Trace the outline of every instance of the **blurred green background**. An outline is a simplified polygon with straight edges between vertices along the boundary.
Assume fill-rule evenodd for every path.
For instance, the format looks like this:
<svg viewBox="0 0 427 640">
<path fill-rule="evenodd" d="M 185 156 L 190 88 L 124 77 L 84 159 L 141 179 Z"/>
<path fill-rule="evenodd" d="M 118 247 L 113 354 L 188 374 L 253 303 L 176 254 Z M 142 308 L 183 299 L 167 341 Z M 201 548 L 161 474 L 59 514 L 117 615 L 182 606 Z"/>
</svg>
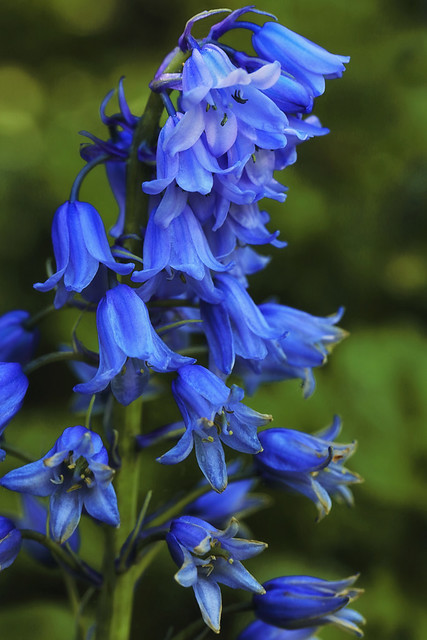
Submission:
<svg viewBox="0 0 427 640">
<path fill-rule="evenodd" d="M 290 187 L 286 205 L 266 204 L 289 247 L 281 252 L 272 249 L 273 261 L 264 273 L 253 278 L 253 297 L 260 302 L 267 295 L 276 294 L 282 302 L 324 316 L 343 304 L 347 310 L 342 324 L 352 335 L 336 349 L 327 367 L 317 374 L 317 392 L 304 401 L 297 383 L 283 383 L 260 391 L 251 406 L 274 414 L 276 425 L 315 431 L 329 423 L 334 412 L 344 417 L 343 442 L 358 438 L 359 450 L 349 466 L 367 479 L 356 491 L 356 507 L 353 511 L 336 504 L 327 520 L 314 524 L 315 507 L 300 497 L 278 496 L 275 506 L 247 520 L 256 538 L 269 541 L 270 550 L 247 566 L 262 580 L 285 573 L 309 573 L 334 579 L 361 570 L 360 584 L 368 591 L 356 606 L 369 619 L 365 637 L 371 640 L 424 640 L 427 636 L 426 542 L 427 420 L 426 252 L 427 140 L 427 5 L 425 0 L 361 0 L 345 3 L 334 0 L 263 0 L 258 7 L 275 13 L 284 24 L 336 53 L 352 55 L 345 77 L 328 83 L 326 94 L 318 99 L 315 111 L 332 134 L 300 146 L 298 164 L 286 170 L 280 180 Z M 147 84 L 163 55 L 173 47 L 187 18 L 203 9 L 223 6 L 223 2 L 99 0 L 3 0 L 0 24 L 0 146 L 1 248 L 0 259 L 1 313 L 14 308 L 40 309 L 47 300 L 32 290 L 32 282 L 44 279 L 46 257 L 51 254 L 50 225 L 55 208 L 66 199 L 73 179 L 80 166 L 78 130 L 86 129 L 105 138 L 98 116 L 99 102 L 124 74 L 125 88 L 133 113 L 141 113 L 147 96 Z M 60 576 L 22 557 L 0 578 L 0 627 L 7 630 L 8 640 L 72 640 L 73 626 Z M 35 375 L 26 405 L 6 432 L 12 442 L 24 442 L 35 457 L 44 453 L 63 427 L 75 423 L 67 408 L 72 378 L 62 367 L 51 367 L 45 374 Z M 138 589 L 134 639 L 163 638 L 170 619 L 181 618 L 178 627 L 198 616 L 192 593 L 173 583 L 173 564 L 165 554 Z M 159 502 L 169 482 L 185 481 L 185 464 L 165 470 L 147 459 L 143 472 L 144 488 L 156 487 Z M 82 192 L 100 208 L 109 224 L 117 212 L 101 173 L 94 175 Z M 45 348 L 54 348 L 71 323 L 67 313 L 46 322 Z M 83 550 L 86 558 L 98 557 L 97 527 L 86 523 Z M 2 504 L 9 513 L 18 507 L 14 496 L 4 491 Z M 242 624 L 241 618 L 235 627 L 225 625 L 224 637 L 232 639 Z M 326 640 L 343 636 L 332 629 L 321 633 Z M 230 0 L 227 7 L 239 8 L 240 2 Z"/>
</svg>

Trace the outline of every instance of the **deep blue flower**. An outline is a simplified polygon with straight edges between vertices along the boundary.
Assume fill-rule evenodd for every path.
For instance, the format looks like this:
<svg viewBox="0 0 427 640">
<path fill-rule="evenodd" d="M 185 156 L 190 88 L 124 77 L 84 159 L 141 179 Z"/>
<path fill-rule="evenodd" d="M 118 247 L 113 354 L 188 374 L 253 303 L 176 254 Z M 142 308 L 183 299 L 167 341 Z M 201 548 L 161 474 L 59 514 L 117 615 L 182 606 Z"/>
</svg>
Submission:
<svg viewBox="0 0 427 640">
<path fill-rule="evenodd" d="M 209 346 L 211 359 L 223 373 L 230 374 L 233 368 L 236 355 L 252 360 L 263 360 L 268 354 L 268 343 L 272 340 L 281 338 L 286 334 L 287 326 L 276 321 L 273 326 L 268 321 L 239 281 L 229 274 L 217 275 L 216 281 L 217 287 L 223 294 L 223 301 L 218 304 L 200 303 L 201 316 L 204 321 L 204 330 Z"/>
<path fill-rule="evenodd" d="M 265 623 L 260 620 L 256 620 L 240 633 L 237 640 L 319 640 L 319 638 L 314 636 L 317 630 L 317 627 L 313 627 L 293 630 L 283 629 Z"/>
<path fill-rule="evenodd" d="M 151 324 L 147 308 L 134 289 L 122 284 L 108 291 L 98 306 L 96 317 L 99 345 L 99 367 L 94 377 L 89 381 L 77 384 L 73 389 L 80 393 L 91 394 L 101 392 L 110 382 L 112 391 L 120 403 L 127 405 L 141 395 L 147 387 L 149 380 L 149 368 L 161 372 L 172 371 L 187 363 L 194 362 L 193 359 L 174 353 L 157 334 Z"/>
<path fill-rule="evenodd" d="M 36 498 L 28 494 L 21 495 L 22 501 L 23 512 L 17 523 L 20 529 L 27 529 L 46 534 L 47 528 L 48 512 L 45 506 Z M 23 540 L 23 548 L 36 560 L 49 568 L 57 566 L 57 562 L 48 549 L 41 544 L 33 540 Z M 80 545 L 80 537 L 77 527 L 72 535 L 66 542 L 70 547 L 74 553 L 77 553 Z"/>
<path fill-rule="evenodd" d="M 143 251 L 144 261 L 144 270 L 133 273 L 132 280 L 136 282 L 143 282 L 156 275 L 164 269 L 169 276 L 176 272 L 199 282 L 200 286 L 199 295 L 205 290 L 204 297 L 210 299 L 213 286 L 210 270 L 221 272 L 227 270 L 230 266 L 221 264 L 213 255 L 211 251 L 201 225 L 188 204 L 178 217 L 174 218 L 165 229 L 155 222 L 156 212 L 151 213 L 145 234 Z"/>
<path fill-rule="evenodd" d="M 349 485 L 361 482 L 360 476 L 346 469 L 344 465 L 347 460 L 355 451 L 356 443 L 344 445 L 333 442 L 341 430 L 341 420 L 335 415 L 332 425 L 314 436 L 296 430 L 281 428 L 268 429 L 258 435 L 264 450 L 254 457 L 255 466 L 258 472 L 267 483 L 275 486 L 284 487 L 303 494 L 310 498 L 316 505 L 319 515 L 319 519 L 328 514 L 332 506 L 331 497 L 336 497 L 351 505 L 353 500 Z"/>
<path fill-rule="evenodd" d="M 150 181 L 143 182 L 142 186 L 145 193 L 157 195 L 175 182 L 182 189 L 187 192 L 196 192 L 206 195 L 211 191 L 213 184 L 213 174 L 228 172 L 233 168 L 222 169 L 215 156 L 209 151 L 205 138 L 201 136 L 200 129 L 192 113 L 183 114 L 179 112 L 168 118 L 159 135 L 156 160 L 157 161 L 156 178 Z"/>
<path fill-rule="evenodd" d="M 66 428 L 53 447 L 42 459 L 9 472 L 0 480 L 0 485 L 15 491 L 41 497 L 50 496 L 49 508 L 51 533 L 53 538 L 61 543 L 69 539 L 78 525 L 83 507 L 94 518 L 113 526 L 118 526 L 120 522 L 115 491 L 111 483 L 115 471 L 108 466 L 108 454 L 99 435 L 80 426 Z"/>
<path fill-rule="evenodd" d="M 228 528 L 222 532 L 203 520 L 189 516 L 184 516 L 172 521 L 166 540 L 172 557 L 180 568 L 175 577 L 178 583 L 186 588 L 192 586 L 205 623 L 215 632 L 220 633 L 221 597 L 220 584 L 257 593 L 263 593 L 264 589 L 240 562 L 261 553 L 267 547 L 265 543 L 235 538 L 239 526 L 236 520 L 232 520 Z"/>
<path fill-rule="evenodd" d="M 21 534 L 12 521 L 4 516 L 0 516 L 0 571 L 10 566 L 16 558 L 20 550 L 21 544 Z"/>
<path fill-rule="evenodd" d="M 199 365 L 187 365 L 179 369 L 177 379 L 172 382 L 172 391 L 185 423 L 186 431 L 175 447 L 161 457 L 159 461 L 165 464 L 175 464 L 187 458 L 194 446 L 198 463 L 205 476 L 214 489 L 220 492 L 224 490 L 227 484 L 227 471 L 222 443 L 238 451 L 245 453 L 257 453 L 262 449 L 257 436 L 257 427 L 264 425 L 272 420 L 271 416 L 254 411 L 241 403 L 244 396 L 243 390 L 234 385 L 229 389 L 223 381 L 210 371 Z"/>
<path fill-rule="evenodd" d="M 287 124 L 287 118 L 276 105 L 263 91 L 275 85 L 280 76 L 280 65 L 276 62 L 265 64 L 249 74 L 244 68 L 235 66 L 224 51 L 217 44 L 206 43 L 192 50 L 192 54 L 184 63 L 182 75 L 182 92 L 180 96 L 180 106 L 195 123 L 195 134 L 205 132 L 208 148 L 216 158 L 230 151 L 234 144 L 245 138 L 252 143 L 252 149 L 247 157 L 241 159 L 246 161 L 255 148 L 268 149 L 279 148 L 286 145 L 286 139 L 282 132 Z"/>
<path fill-rule="evenodd" d="M 259 309 L 271 330 L 281 330 L 286 332 L 283 338 L 267 343 L 268 355 L 260 362 L 256 360 L 245 362 L 240 358 L 236 371 L 244 380 L 248 393 L 253 393 L 260 383 L 295 378 L 303 379 L 304 394 L 307 398 L 314 391 L 315 383 L 312 368 L 326 364 L 328 354 L 337 343 L 347 336 L 347 332 L 334 325 L 341 319 L 343 312 L 342 307 L 336 314 L 326 317 L 320 317 L 286 306 L 273 303 L 260 304 Z"/>
<path fill-rule="evenodd" d="M 23 372 L 22 367 L 19 363 L 0 362 L 0 406 L 1 410 L 0 419 L 0 437 L 9 422 L 20 409 L 28 387 L 28 380 L 26 376 Z M 4 458 L 4 452 L 0 449 L 0 460 Z"/>
<path fill-rule="evenodd" d="M 37 328 L 27 329 L 26 322 L 30 319 L 30 315 L 27 311 L 21 310 L 15 310 L 5 314 L 0 317 L 0 362 L 12 362 L 19 363 L 24 365 L 32 359 L 39 341 L 39 332 Z"/>
<path fill-rule="evenodd" d="M 266 591 L 263 595 L 254 594 L 253 605 L 256 616 L 262 621 L 270 625 L 285 629 L 298 629 L 311 628 L 331 624 L 341 628 L 360 638 L 363 634 L 358 625 L 364 623 L 363 617 L 355 610 L 346 608 L 348 604 L 357 598 L 362 591 L 351 587 L 359 576 L 355 576 L 339 581 L 329 581 L 309 576 L 287 576 L 273 579 L 263 584 Z"/>
<path fill-rule="evenodd" d="M 273 173 L 277 164 L 276 151 L 260 149 L 253 152 L 242 168 L 241 172 L 231 172 L 227 174 L 219 175 L 215 176 L 214 183 L 215 189 L 222 198 L 230 203 L 242 205 L 256 202 L 266 197 L 282 202 L 286 199 L 286 187 L 274 179 Z"/>
<path fill-rule="evenodd" d="M 333 54 L 316 44 L 276 22 L 268 21 L 261 27 L 253 25 L 254 33 L 252 37 L 252 43 L 257 54 L 266 60 L 279 61 L 283 71 L 292 76 L 310 90 L 314 97 L 321 95 L 325 88 L 325 78 L 329 79 L 341 77 L 345 69 L 344 63 L 349 62 L 349 57 Z"/>
<path fill-rule="evenodd" d="M 67 302 L 74 292 L 81 292 L 88 287 L 95 277 L 101 264 L 121 275 L 128 275 L 133 269 L 135 265 L 116 263 L 107 240 L 103 223 L 99 214 L 91 204 L 77 201 L 73 202 L 68 201 L 59 207 L 55 214 L 52 225 L 52 238 L 57 270 L 43 283 L 37 283 L 33 286 L 38 290 L 45 292 L 58 287 L 55 298 L 55 305 L 57 309 Z"/>
</svg>

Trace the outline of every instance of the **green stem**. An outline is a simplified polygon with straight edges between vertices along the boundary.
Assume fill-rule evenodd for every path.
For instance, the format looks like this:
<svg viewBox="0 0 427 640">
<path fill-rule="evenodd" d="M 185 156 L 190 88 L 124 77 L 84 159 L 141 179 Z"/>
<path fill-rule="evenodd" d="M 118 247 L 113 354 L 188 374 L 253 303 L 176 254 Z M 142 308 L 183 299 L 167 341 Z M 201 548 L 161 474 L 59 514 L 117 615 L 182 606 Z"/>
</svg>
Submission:
<svg viewBox="0 0 427 640">
<path fill-rule="evenodd" d="M 49 354 L 46 354 L 32 361 L 24 367 L 24 372 L 28 374 L 32 373 L 38 369 L 48 364 L 59 362 L 68 361 L 82 361 L 84 362 L 88 360 L 84 354 L 80 354 L 74 351 L 60 351 L 58 352 L 53 352 Z"/>
<path fill-rule="evenodd" d="M 8 454 L 26 463 L 30 463 L 34 462 L 34 458 L 25 452 L 11 444 L 3 441 L 1 444 L 1 448 Z"/>
<path fill-rule="evenodd" d="M 25 322 L 23 326 L 28 330 L 32 329 L 43 319 L 47 316 L 54 312 L 59 310 L 52 304 L 33 315 Z"/>
<path fill-rule="evenodd" d="M 201 323 L 204 321 L 200 319 L 186 319 L 184 320 L 176 321 L 176 322 L 165 325 L 162 326 L 157 329 L 157 333 L 160 334 L 162 333 L 178 327 L 183 326 L 188 324 Z"/>
<path fill-rule="evenodd" d="M 139 457 L 135 445 L 135 438 L 140 432 L 142 404 L 142 400 L 138 399 L 121 411 L 121 423 L 119 427 L 119 449 L 122 465 L 118 473 L 114 484 L 120 511 L 121 527 L 117 529 L 106 528 L 106 544 L 103 569 L 104 583 L 101 592 L 98 611 L 96 633 L 95 640 L 128 640 L 132 621 L 133 593 L 135 581 L 132 571 L 117 575 L 115 562 L 130 530 L 134 527 L 137 517 L 139 478 Z"/>
<path fill-rule="evenodd" d="M 37 531 L 26 529 L 20 529 L 21 536 L 24 539 L 36 541 L 46 547 L 54 556 L 58 561 L 67 566 L 74 572 L 81 574 L 81 568 L 78 563 L 62 546 L 44 534 Z"/>
</svg>

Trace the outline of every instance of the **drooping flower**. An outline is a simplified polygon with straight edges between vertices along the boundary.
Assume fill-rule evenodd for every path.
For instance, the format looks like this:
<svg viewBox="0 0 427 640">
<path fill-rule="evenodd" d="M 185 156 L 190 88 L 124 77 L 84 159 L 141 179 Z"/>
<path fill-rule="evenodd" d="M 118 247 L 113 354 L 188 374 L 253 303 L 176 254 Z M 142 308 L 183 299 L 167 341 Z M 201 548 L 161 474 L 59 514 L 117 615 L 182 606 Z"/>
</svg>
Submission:
<svg viewBox="0 0 427 640">
<path fill-rule="evenodd" d="M 223 373 L 230 374 L 233 368 L 236 355 L 245 359 L 261 361 L 268 355 L 268 343 L 273 340 L 282 338 L 287 331 L 286 326 L 276 322 L 272 326 L 244 288 L 233 275 L 223 274 L 218 274 L 216 278 L 216 285 L 223 295 L 223 301 L 217 304 L 200 303 L 201 316 L 204 321 L 204 329 L 209 346 L 211 359 Z"/>
<path fill-rule="evenodd" d="M 277 62 L 267 63 L 249 73 L 244 68 L 235 66 L 222 48 L 215 43 L 205 43 L 200 46 L 193 48 L 191 56 L 184 63 L 182 75 L 182 92 L 180 96 L 180 105 L 197 124 L 194 129 L 200 135 L 205 132 L 209 150 L 216 158 L 230 151 L 236 141 L 241 145 L 244 138 L 252 144 L 252 153 L 254 148 L 269 149 L 279 148 L 286 145 L 286 137 L 282 134 L 288 120 L 285 115 L 263 91 L 275 85 L 280 76 L 280 66 Z M 251 152 L 245 157 L 240 158 L 245 162 L 250 157 Z"/>
<path fill-rule="evenodd" d="M 150 181 L 146 181 L 142 185 L 144 192 L 148 194 L 158 194 L 175 182 L 184 192 L 196 192 L 205 195 L 212 191 L 213 181 L 213 174 L 231 171 L 231 167 L 225 169 L 220 166 L 215 156 L 208 150 L 205 138 L 201 136 L 203 122 L 199 128 L 193 114 L 178 112 L 168 118 L 159 135 L 156 160 L 157 161 L 156 178 Z M 179 208 L 176 203 L 175 208 Z"/>
<path fill-rule="evenodd" d="M 0 481 L 0 485 L 11 490 L 41 497 L 50 496 L 49 510 L 50 514 L 50 526 L 52 537 L 62 543 L 70 538 L 78 525 L 83 507 L 94 518 L 113 526 L 118 526 L 120 522 L 115 491 L 111 483 L 115 471 L 108 464 L 108 454 L 99 435 L 80 426 L 66 428 L 53 447 L 39 460 L 9 472 Z"/>
<path fill-rule="evenodd" d="M 0 420 L 0 437 L 9 422 L 20 409 L 22 405 L 28 386 L 28 380 L 26 376 L 23 372 L 22 367 L 19 363 L 13 362 L 0 362 L 0 407 L 1 411 Z M 0 460 L 3 460 L 5 453 L 0 448 Z"/>
<path fill-rule="evenodd" d="M 328 514 L 332 505 L 331 497 L 337 497 L 352 506 L 353 500 L 350 485 L 362 482 L 360 476 L 346 469 L 344 465 L 347 460 L 355 451 L 356 443 L 344 445 L 333 442 L 341 430 L 341 420 L 335 415 L 332 425 L 316 435 L 311 435 L 295 430 L 283 428 L 268 429 L 258 435 L 264 449 L 254 459 L 255 468 L 264 480 L 272 486 L 283 487 L 307 496 L 314 502 L 318 510 L 319 519 Z"/>
<path fill-rule="evenodd" d="M 176 582 L 185 587 L 192 587 L 204 621 L 214 632 L 219 633 L 221 612 L 221 592 L 219 584 L 256 593 L 263 593 L 264 589 L 258 582 L 244 567 L 241 562 L 262 552 L 267 547 L 265 543 L 234 537 L 238 531 L 239 526 L 237 521 L 233 519 L 227 529 L 223 531 L 217 529 L 204 520 L 189 516 L 183 516 L 172 521 L 166 540 L 172 557 L 180 568 L 175 576 Z"/>
<path fill-rule="evenodd" d="M 48 291 L 58 286 L 55 298 L 55 305 L 58 309 L 76 292 L 80 293 L 91 284 L 97 273 L 100 265 L 104 265 L 109 269 L 121 275 L 128 275 L 133 269 L 135 264 L 122 264 L 115 261 L 108 243 L 102 219 L 94 207 L 90 203 L 75 201 L 68 201 L 59 207 L 55 214 L 52 225 L 52 238 L 57 270 L 43 283 L 36 283 L 33 288 L 43 292 Z"/>
<path fill-rule="evenodd" d="M 176 464 L 186 458 L 194 447 L 199 466 L 206 478 L 215 490 L 220 492 L 224 490 L 227 484 L 227 472 L 222 442 L 233 449 L 245 453 L 257 453 L 262 449 L 257 436 L 257 427 L 264 425 L 272 420 L 272 416 L 259 413 L 242 404 L 244 394 L 243 390 L 233 384 L 231 390 L 223 381 L 210 371 L 199 365 L 187 365 L 178 370 L 178 377 L 172 382 L 172 391 L 182 415 L 186 429 L 184 434 L 173 448 L 158 460 L 165 464 Z"/>
<path fill-rule="evenodd" d="M 21 548 L 21 534 L 12 521 L 4 516 L 0 516 L 0 571 L 10 566 L 16 558 Z"/>
<path fill-rule="evenodd" d="M 147 308 L 134 289 L 122 284 L 109 290 L 99 304 L 96 316 L 98 334 L 100 362 L 97 372 L 91 380 L 75 385 L 74 390 L 80 393 L 91 394 L 101 392 L 110 382 L 112 391 L 120 403 L 127 405 L 142 394 L 149 382 L 149 368 L 160 372 L 173 371 L 186 364 L 195 361 L 193 359 L 174 353 L 157 334 L 151 324 Z"/>
<path fill-rule="evenodd" d="M 347 332 L 335 325 L 341 319 L 343 312 L 342 307 L 336 314 L 326 317 L 320 317 L 286 306 L 273 303 L 266 303 L 259 306 L 260 311 L 271 330 L 281 330 L 286 332 L 284 336 L 278 340 L 267 343 L 268 355 L 261 361 L 252 361 L 244 362 L 240 359 L 237 367 L 239 375 L 244 379 L 246 387 L 249 393 L 253 393 L 261 382 L 265 382 L 295 378 L 302 378 L 304 385 L 304 391 L 306 398 L 314 391 L 315 385 L 312 369 L 325 364 L 328 354 L 337 343 L 347 336 Z"/>
<path fill-rule="evenodd" d="M 279 62 L 283 71 L 292 76 L 311 91 L 314 97 L 321 95 L 325 89 L 325 78 L 329 79 L 341 77 L 345 69 L 344 63 L 349 62 L 350 57 L 333 54 L 316 44 L 276 22 L 267 21 L 262 27 L 253 24 L 252 44 L 257 54 L 266 60 L 273 60 Z"/>
<path fill-rule="evenodd" d="M 21 310 L 15 310 L 5 314 L 0 317 L 0 362 L 12 362 L 19 363 L 23 365 L 29 362 L 33 356 L 37 347 L 39 340 L 39 332 L 37 328 L 27 329 L 26 322 L 30 319 L 30 315 L 27 311 Z"/>
<path fill-rule="evenodd" d="M 316 627 L 328 624 L 334 625 L 353 634 L 359 638 L 364 636 L 358 625 L 364 623 L 363 617 L 355 610 L 346 608 L 348 604 L 355 600 L 363 591 L 352 587 L 358 575 L 339 581 L 329 581 L 309 576 L 296 576 L 277 577 L 263 584 L 266 592 L 262 595 L 254 594 L 253 603 L 255 615 L 264 623 L 283 629 L 291 630 L 308 628 L 313 634 Z"/>
<path fill-rule="evenodd" d="M 188 204 L 178 217 L 174 218 L 166 228 L 157 224 L 155 220 L 155 211 L 151 212 L 144 238 L 144 270 L 133 273 L 132 280 L 136 282 L 143 282 L 151 278 L 164 269 L 170 278 L 175 271 L 186 279 L 199 281 L 199 294 L 211 300 L 211 292 L 214 287 L 210 270 L 217 272 L 225 271 L 230 267 L 219 262 L 214 256 L 211 251 L 201 225 Z"/>
</svg>

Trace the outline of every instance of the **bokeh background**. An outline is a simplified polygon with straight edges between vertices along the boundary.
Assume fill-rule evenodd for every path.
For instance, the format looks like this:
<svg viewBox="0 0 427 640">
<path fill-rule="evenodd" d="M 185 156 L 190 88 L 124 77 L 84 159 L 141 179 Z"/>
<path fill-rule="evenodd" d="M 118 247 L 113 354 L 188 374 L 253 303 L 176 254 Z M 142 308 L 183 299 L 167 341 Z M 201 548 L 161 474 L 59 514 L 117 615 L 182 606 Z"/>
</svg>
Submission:
<svg viewBox="0 0 427 640">
<path fill-rule="evenodd" d="M 274 414 L 276 425 L 315 431 L 329 423 L 336 412 L 345 420 L 342 441 L 359 439 L 359 451 L 349 465 L 367 479 L 356 491 L 356 508 L 351 510 L 336 504 L 327 520 L 315 525 L 315 507 L 300 497 L 277 496 L 276 506 L 246 520 L 256 538 L 270 541 L 270 550 L 249 566 L 261 581 L 278 574 L 308 573 L 334 579 L 361 570 L 360 584 L 368 590 L 357 606 L 369 620 L 365 636 L 370 640 L 424 640 L 427 636 L 426 583 L 427 561 L 427 392 L 427 259 L 426 255 L 427 137 L 427 5 L 425 0 L 360 0 L 346 3 L 335 0 L 263 0 L 258 7 L 275 13 L 284 24 L 336 53 L 351 55 L 352 60 L 342 80 L 329 81 L 325 95 L 318 99 L 315 112 L 332 133 L 301 146 L 297 165 L 286 170 L 281 179 L 290 189 L 285 205 L 267 204 L 273 219 L 290 245 L 283 251 L 272 250 L 273 260 L 265 272 L 253 278 L 253 297 L 258 301 L 273 293 L 284 303 L 324 316 L 345 305 L 343 325 L 352 335 L 335 351 L 327 367 L 317 374 L 317 392 L 305 401 L 297 383 L 289 382 L 262 389 L 251 402 L 254 407 Z M 134 113 L 141 113 L 147 96 L 147 84 L 163 55 L 173 47 L 187 18 L 203 9 L 223 6 L 221 1 L 174 0 L 3 0 L 0 23 L 0 261 L 1 313 L 14 308 L 40 309 L 47 300 L 32 290 L 32 282 L 44 279 L 46 258 L 51 254 L 50 225 L 55 208 L 66 199 L 74 176 L 80 167 L 78 130 L 86 129 L 105 138 L 97 112 L 101 100 L 124 74 L 127 97 Z M 0 577 L 0 626 L 11 640 L 73 640 L 73 624 L 60 576 L 22 557 Z M 11 442 L 22 442 L 36 457 L 44 453 L 63 427 L 74 423 L 68 408 L 71 373 L 58 366 L 34 376 L 26 405 L 6 432 Z M 192 593 L 177 586 L 173 580 L 174 566 L 165 554 L 138 589 L 134 638 L 164 638 L 169 619 L 179 619 L 178 628 L 198 616 Z M 143 473 L 145 488 L 155 488 L 159 502 L 169 483 L 185 482 L 185 465 L 166 470 L 146 461 Z M 83 190 L 112 223 L 117 212 L 100 171 Z M 68 311 L 45 323 L 44 347 L 52 349 L 70 327 Z M 98 559 L 97 528 L 86 523 L 83 551 L 87 558 Z M 2 510 L 9 513 L 19 508 L 15 497 L 3 491 Z M 235 625 L 225 625 L 224 637 L 233 639 L 243 623 L 242 617 Z M 325 640 L 343 637 L 332 629 L 320 634 Z M 238 0 L 228 0 L 231 9 L 240 7 Z"/>
</svg>

